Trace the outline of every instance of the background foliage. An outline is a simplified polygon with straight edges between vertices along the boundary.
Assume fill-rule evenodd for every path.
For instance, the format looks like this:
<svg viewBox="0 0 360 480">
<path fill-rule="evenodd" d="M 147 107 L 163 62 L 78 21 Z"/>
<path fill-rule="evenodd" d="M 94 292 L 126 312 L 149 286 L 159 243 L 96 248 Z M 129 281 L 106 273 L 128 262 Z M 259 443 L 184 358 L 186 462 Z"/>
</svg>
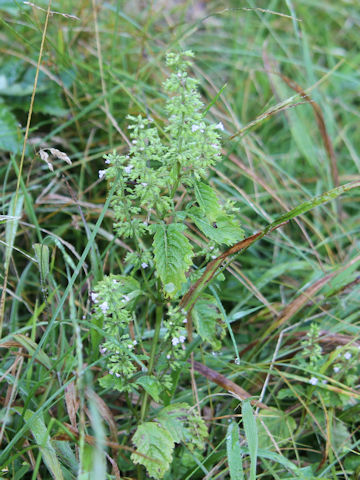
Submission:
<svg viewBox="0 0 360 480">
<path fill-rule="evenodd" d="M 1 248 L 5 265 L 1 273 L 2 292 L 1 386 L 0 471 L 4 478 L 107 478 L 144 478 L 145 472 L 130 461 L 140 399 L 119 394 L 98 383 L 105 365 L 97 347 L 103 336 L 101 326 L 90 322 L 92 286 L 106 273 L 124 274 L 124 258 L 129 249 L 126 239 L 115 237 L 105 182 L 98 178 L 106 153 L 127 153 L 130 141 L 127 115 L 149 114 L 161 125 L 167 118 L 161 84 L 169 74 L 163 60 L 168 51 L 192 49 L 196 54 L 192 73 L 200 82 L 202 98 L 211 121 L 224 123 L 223 161 L 211 170 L 209 181 L 222 201 L 232 200 L 241 208 L 238 217 L 247 238 L 287 212 L 318 194 L 360 178 L 358 98 L 359 84 L 359 34 L 360 10 L 357 1 L 305 0 L 220 2 L 61 1 L 51 5 L 29 130 L 26 125 L 46 19 L 47 3 L 0 2 L 1 41 L 0 92 Z M 360 471 L 359 444 L 359 192 L 357 188 L 301 216 L 257 242 L 227 267 L 223 281 L 210 288 L 228 331 L 217 353 L 199 340 L 193 353 L 200 366 L 193 385 L 188 374 L 180 375 L 175 401 L 197 406 L 205 421 L 209 435 L 203 450 L 176 446 L 172 463 L 164 476 L 169 479 L 230 478 L 356 478 Z M 261 408 L 255 423 L 247 402 L 240 409 L 239 390 L 234 398 L 231 381 L 272 408 Z M 148 419 L 156 418 L 156 405 L 152 405 Z M 40 149 L 49 154 L 50 170 Z M 163 456 L 170 458 L 171 440 Z M 206 368 L 218 374 L 217 384 Z M 25 135 L 27 140 L 21 161 Z"/>
</svg>

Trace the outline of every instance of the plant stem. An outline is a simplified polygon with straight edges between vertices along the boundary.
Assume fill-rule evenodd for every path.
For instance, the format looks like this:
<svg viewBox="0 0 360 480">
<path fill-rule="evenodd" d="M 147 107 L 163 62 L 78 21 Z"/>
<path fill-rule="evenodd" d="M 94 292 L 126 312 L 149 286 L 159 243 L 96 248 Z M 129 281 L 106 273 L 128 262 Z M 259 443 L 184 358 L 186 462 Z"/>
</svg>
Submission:
<svg viewBox="0 0 360 480">
<path fill-rule="evenodd" d="M 151 350 L 148 370 L 148 374 L 151 375 L 154 366 L 160 332 L 161 325 L 163 313 L 163 305 L 157 305 L 156 310 L 156 320 L 154 336 Z M 148 409 L 149 400 L 149 396 L 147 392 L 144 392 L 144 395 L 141 407 L 141 412 L 140 417 L 142 423 L 146 416 Z"/>
</svg>

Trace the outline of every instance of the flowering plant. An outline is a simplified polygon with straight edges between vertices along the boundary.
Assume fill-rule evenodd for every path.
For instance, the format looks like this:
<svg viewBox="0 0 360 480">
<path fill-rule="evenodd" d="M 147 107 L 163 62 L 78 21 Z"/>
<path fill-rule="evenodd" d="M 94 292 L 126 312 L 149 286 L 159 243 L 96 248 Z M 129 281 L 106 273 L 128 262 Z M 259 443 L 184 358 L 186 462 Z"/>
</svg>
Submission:
<svg viewBox="0 0 360 480">
<path fill-rule="evenodd" d="M 192 320 L 199 339 L 219 349 L 222 332 L 222 319 L 214 298 L 207 294 L 202 295 L 194 307 L 192 318 L 186 309 L 180 307 L 181 298 L 189 288 L 192 281 L 199 277 L 209 259 L 217 255 L 220 244 L 230 245 L 244 238 L 243 232 L 234 217 L 234 206 L 222 204 L 213 188 L 207 181 L 207 170 L 221 158 L 220 134 L 224 129 L 222 123 L 209 124 L 201 111 L 203 107 L 197 88 L 199 82 L 187 74 L 188 67 L 192 64 L 185 58 L 194 56 L 191 51 L 181 55 L 172 53 L 167 56 L 167 65 L 174 71 L 164 83 L 164 89 L 169 96 L 165 106 L 168 122 L 161 130 L 150 117 L 129 116 L 131 145 L 128 155 L 119 155 L 115 152 L 105 157 L 106 168 L 98 176 L 106 178 L 115 191 L 111 203 L 115 218 L 114 229 L 131 247 L 131 252 L 125 256 L 123 268 L 125 275 L 109 275 L 96 285 L 91 295 L 94 307 L 93 320 L 102 326 L 106 340 L 100 345 L 100 352 L 104 355 L 108 373 L 100 381 L 102 386 L 127 393 L 140 391 L 142 396 L 140 419 L 142 423 L 132 439 L 140 453 L 159 460 L 160 464 L 155 464 L 141 456 L 133 454 L 132 461 L 144 464 L 151 475 L 159 479 L 170 465 L 171 453 L 163 446 L 162 453 L 149 442 L 145 445 L 141 440 L 144 436 L 166 438 L 166 425 L 159 423 L 159 418 L 165 418 L 162 413 L 156 415 L 157 423 L 145 421 L 149 413 L 149 398 L 172 409 L 173 420 L 182 425 L 183 435 L 173 435 L 170 444 L 185 442 L 188 447 L 201 446 L 206 430 L 204 422 L 185 404 L 170 404 L 180 378 L 175 371 L 188 369 L 186 359 L 190 353 L 187 347 Z M 185 416 L 193 418 L 188 425 L 178 419 Z"/>
</svg>

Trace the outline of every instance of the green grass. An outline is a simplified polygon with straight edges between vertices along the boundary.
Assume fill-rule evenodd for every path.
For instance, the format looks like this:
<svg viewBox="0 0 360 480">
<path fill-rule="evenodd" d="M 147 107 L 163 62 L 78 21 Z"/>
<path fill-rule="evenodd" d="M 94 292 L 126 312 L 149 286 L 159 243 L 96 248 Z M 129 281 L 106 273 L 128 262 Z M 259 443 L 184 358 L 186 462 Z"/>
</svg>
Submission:
<svg viewBox="0 0 360 480">
<path fill-rule="evenodd" d="M 161 84 L 168 74 L 163 60 L 168 51 L 190 49 L 196 52 L 193 73 L 201 82 L 201 92 L 211 120 L 224 123 L 223 161 L 210 171 L 210 181 L 221 199 L 234 201 L 240 208 L 239 220 L 248 237 L 306 201 L 340 185 L 360 181 L 358 90 L 360 39 L 358 33 L 360 9 L 356 0 L 225 2 L 100 2 L 63 0 L 52 4 L 46 32 L 42 49 L 47 3 L 35 3 L 44 10 L 13 1 L 0 4 L 1 33 L 0 100 L 1 249 L 4 267 L 0 272 L 3 303 L 0 374 L 1 424 L 0 479 L 63 479 L 122 478 L 147 478 L 145 471 L 131 463 L 132 438 L 139 420 L 139 398 L 105 389 L 97 382 L 104 374 L 105 363 L 97 347 L 103 336 L 101 327 L 91 323 L 90 290 L 106 273 L 124 274 L 124 257 L 130 246 L 114 236 L 106 184 L 97 177 L 104 164 L 103 155 L 115 149 L 124 154 L 128 147 L 127 114 L 149 113 L 161 127 L 166 119 Z M 204 450 L 192 451 L 185 446 L 176 445 L 172 467 L 166 474 L 166 480 L 242 478 L 277 479 L 293 478 L 352 479 L 360 475 L 359 437 L 359 306 L 360 223 L 358 187 L 300 216 L 253 244 L 226 267 L 225 279 L 208 286 L 209 293 L 214 294 L 228 330 L 220 351 L 214 353 L 208 345 L 194 339 L 194 359 L 236 384 L 272 409 L 255 408 L 256 425 L 249 407 L 233 395 L 220 377 L 217 385 L 202 372 L 194 373 L 196 387 L 187 373 L 179 373 L 173 401 L 197 405 L 207 425 L 209 435 Z M 56 148 L 70 157 L 72 163 L 52 157 L 53 173 L 37 153 L 44 148 Z M 40 51 L 41 65 L 32 111 L 29 107 Z M 137 327 L 152 332 L 151 314 Z M 147 420 L 153 419 L 157 408 L 151 404 Z M 316 325 L 321 336 L 310 335 Z M 26 131 L 29 110 L 32 121 Z M 24 136 L 27 140 L 21 163 Z"/>
</svg>

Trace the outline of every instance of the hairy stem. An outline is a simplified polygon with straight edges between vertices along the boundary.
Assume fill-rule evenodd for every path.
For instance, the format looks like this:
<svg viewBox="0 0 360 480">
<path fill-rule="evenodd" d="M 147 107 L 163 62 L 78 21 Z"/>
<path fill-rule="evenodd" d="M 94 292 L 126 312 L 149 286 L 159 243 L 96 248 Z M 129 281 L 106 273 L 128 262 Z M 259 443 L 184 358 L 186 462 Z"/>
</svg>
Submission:
<svg viewBox="0 0 360 480">
<path fill-rule="evenodd" d="M 157 349 L 160 333 L 161 324 L 163 315 L 163 308 L 161 304 L 156 307 L 156 320 L 154 336 L 151 350 L 148 370 L 148 374 L 151 375 L 154 366 Z M 141 408 L 141 412 L 140 417 L 142 423 L 146 416 L 148 410 L 149 402 L 149 396 L 147 392 L 144 392 L 143 397 Z"/>
</svg>

